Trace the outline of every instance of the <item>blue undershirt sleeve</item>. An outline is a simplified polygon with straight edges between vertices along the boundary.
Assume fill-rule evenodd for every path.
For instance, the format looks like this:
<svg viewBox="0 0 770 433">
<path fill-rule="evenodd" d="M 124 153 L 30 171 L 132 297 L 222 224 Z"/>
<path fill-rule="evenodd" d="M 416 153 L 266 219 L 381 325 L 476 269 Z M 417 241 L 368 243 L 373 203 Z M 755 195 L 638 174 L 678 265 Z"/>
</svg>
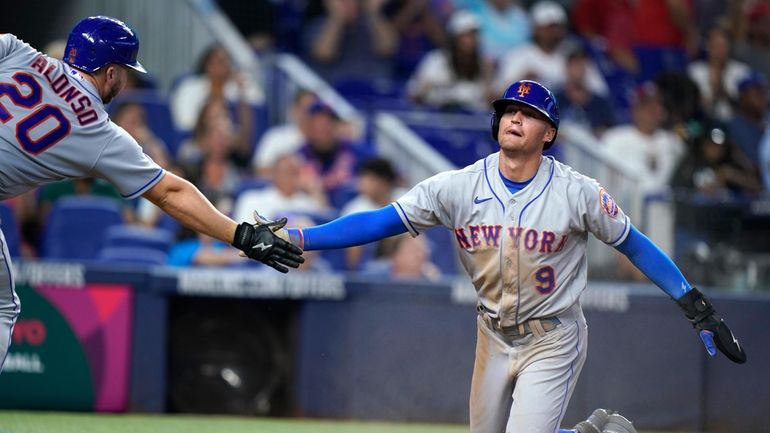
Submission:
<svg viewBox="0 0 770 433">
<path fill-rule="evenodd" d="M 632 225 L 627 238 L 615 248 L 628 257 L 633 264 L 640 270 L 653 282 L 675 300 L 679 299 L 685 294 L 690 291 L 691 287 L 681 272 L 671 259 L 647 237 Z"/>
<path fill-rule="evenodd" d="M 328 223 L 318 226 L 304 228 L 300 230 L 294 229 L 288 230 L 293 243 L 297 244 L 297 236 L 302 240 L 300 244 L 306 251 L 344 248 L 368 243 L 407 232 L 407 229 L 392 204 L 377 210 L 355 213 L 334 220 Z"/>
</svg>

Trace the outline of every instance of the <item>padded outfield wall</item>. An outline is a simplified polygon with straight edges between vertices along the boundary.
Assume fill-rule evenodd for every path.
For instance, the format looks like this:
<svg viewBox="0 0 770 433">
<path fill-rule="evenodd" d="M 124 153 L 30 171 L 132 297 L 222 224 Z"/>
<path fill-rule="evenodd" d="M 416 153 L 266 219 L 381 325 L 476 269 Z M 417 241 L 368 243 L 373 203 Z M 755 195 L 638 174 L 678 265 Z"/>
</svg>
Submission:
<svg viewBox="0 0 770 433">
<path fill-rule="evenodd" d="M 192 270 L 56 263 L 29 262 L 16 265 L 22 312 L 5 372 L 0 377 L 0 408 L 114 411 L 174 411 L 466 423 L 476 330 L 474 295 L 464 280 L 435 283 L 398 283 L 332 275 L 292 274 L 285 276 L 256 269 Z M 765 413 L 770 406 L 770 374 L 765 367 L 770 356 L 770 297 L 767 293 L 727 294 L 705 289 L 747 350 L 749 362 L 741 367 L 722 358 L 708 359 L 696 335 L 673 302 L 652 286 L 592 282 L 582 299 L 589 326 L 589 355 L 566 415 L 565 425 L 572 424 L 601 405 L 625 412 L 642 429 L 750 432 L 766 430 Z"/>
</svg>

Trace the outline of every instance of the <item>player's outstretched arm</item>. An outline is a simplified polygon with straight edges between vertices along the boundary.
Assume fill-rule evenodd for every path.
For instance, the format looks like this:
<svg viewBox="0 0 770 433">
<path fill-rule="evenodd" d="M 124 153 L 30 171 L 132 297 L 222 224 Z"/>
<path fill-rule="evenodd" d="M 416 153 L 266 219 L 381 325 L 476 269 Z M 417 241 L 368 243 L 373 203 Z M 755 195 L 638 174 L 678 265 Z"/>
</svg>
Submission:
<svg viewBox="0 0 770 433">
<path fill-rule="evenodd" d="M 616 249 L 626 255 L 635 266 L 676 301 L 688 319 L 697 330 L 709 354 L 715 357 L 717 348 L 731 360 L 737 363 L 744 363 L 746 359 L 746 354 L 722 318 L 717 314 L 708 298 L 695 288 L 691 287 L 673 261 L 648 238 L 631 225 L 631 230 L 627 237 Z"/>
<path fill-rule="evenodd" d="M 282 228 L 286 220 L 266 224 L 258 222 L 253 224 L 245 222 L 238 224 L 217 210 L 193 184 L 167 171 L 163 178 L 142 196 L 146 198 L 185 226 L 195 231 L 231 244 L 245 253 L 248 257 L 266 264 L 281 272 L 288 272 L 287 267 L 297 268 L 304 260 L 301 256 L 302 250 L 277 236 L 274 232 Z"/>
<path fill-rule="evenodd" d="M 302 229 L 292 228 L 288 229 L 288 234 L 293 244 L 298 246 L 304 250 L 319 250 L 344 248 L 368 243 L 407 232 L 407 229 L 392 204 L 377 210 L 354 213 L 337 219 L 323 225 L 303 228 Z"/>
</svg>

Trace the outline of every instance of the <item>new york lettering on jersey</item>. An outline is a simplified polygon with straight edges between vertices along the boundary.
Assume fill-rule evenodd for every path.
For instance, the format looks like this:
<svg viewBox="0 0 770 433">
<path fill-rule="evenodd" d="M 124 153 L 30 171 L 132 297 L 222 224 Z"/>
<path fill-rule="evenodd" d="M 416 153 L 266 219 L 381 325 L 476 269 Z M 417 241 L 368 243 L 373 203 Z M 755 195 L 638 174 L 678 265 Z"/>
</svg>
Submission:
<svg viewBox="0 0 770 433">
<path fill-rule="evenodd" d="M 494 154 L 464 169 L 430 178 L 398 201 L 404 216 L 411 224 L 412 234 L 439 223 L 453 230 L 462 263 L 468 271 L 483 305 L 511 325 L 527 320 L 535 315 L 556 315 L 569 308 L 585 287 L 587 273 L 583 259 L 586 249 L 585 237 L 582 233 L 591 232 L 605 242 L 612 244 L 620 240 L 628 228 L 628 220 L 611 198 L 595 181 L 577 173 L 551 158 L 544 158 L 536 176 L 528 186 L 515 194 L 511 194 L 497 172 L 498 156 Z"/>
</svg>

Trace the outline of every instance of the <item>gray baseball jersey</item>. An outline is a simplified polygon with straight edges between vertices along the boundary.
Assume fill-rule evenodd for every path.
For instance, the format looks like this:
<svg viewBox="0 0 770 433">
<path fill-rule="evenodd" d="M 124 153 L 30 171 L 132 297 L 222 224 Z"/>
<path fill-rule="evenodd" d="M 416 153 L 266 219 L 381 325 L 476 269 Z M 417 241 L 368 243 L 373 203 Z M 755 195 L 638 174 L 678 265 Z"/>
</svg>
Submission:
<svg viewBox="0 0 770 433">
<path fill-rule="evenodd" d="M 596 181 L 549 157 L 543 157 L 537 174 L 528 186 L 514 195 L 504 185 L 498 170 L 498 152 L 461 170 L 441 173 L 420 183 L 396 202 L 396 208 L 409 231 L 414 235 L 431 226 L 444 225 L 454 231 L 462 262 L 478 293 L 480 303 L 499 317 L 503 326 L 514 325 L 530 319 L 556 316 L 576 303 L 586 285 L 587 273 L 586 245 L 588 231 L 607 244 L 616 246 L 624 240 L 630 229 L 629 219 L 604 189 Z"/>
<path fill-rule="evenodd" d="M 76 70 L 61 61 L 47 57 L 11 34 L 0 35 L 0 161 L 0 200 L 20 194 L 42 184 L 70 178 L 99 177 L 110 181 L 125 198 L 138 197 L 163 178 L 164 170 L 143 153 L 142 149 L 130 135 L 110 121 L 95 87 Z M 0 371 L 6 357 L 15 320 L 20 310 L 20 304 L 14 288 L 9 254 L 4 238 L 0 236 L 0 329 Z"/>
<path fill-rule="evenodd" d="M 0 121 L 4 124 L 0 131 L 0 199 L 12 197 L 42 184 L 70 178 L 91 177 L 104 178 L 113 184 L 124 197 L 133 198 L 142 194 L 160 180 L 164 171 L 145 154 L 133 138 L 121 128 L 110 121 L 95 87 L 77 71 L 62 61 L 45 56 L 11 34 L 0 35 Z"/>
<path fill-rule="evenodd" d="M 443 225 L 454 231 L 461 260 L 477 291 L 480 308 L 476 354 L 470 401 L 470 433 L 529 432 L 555 433 L 558 429 L 586 356 L 587 328 L 578 301 L 587 281 L 586 234 L 591 233 L 606 243 L 615 246 L 623 242 L 630 230 L 630 221 L 607 192 L 594 180 L 549 157 L 542 157 L 539 169 L 528 186 L 512 195 L 499 174 L 499 152 L 461 170 L 441 173 L 420 183 L 393 204 L 412 236 L 429 227 Z M 536 332 L 538 319 L 547 319 L 558 324 L 546 332 Z M 520 329 L 516 337 L 511 336 L 510 329 Z M 532 331 L 524 335 L 528 323 Z"/>
</svg>

